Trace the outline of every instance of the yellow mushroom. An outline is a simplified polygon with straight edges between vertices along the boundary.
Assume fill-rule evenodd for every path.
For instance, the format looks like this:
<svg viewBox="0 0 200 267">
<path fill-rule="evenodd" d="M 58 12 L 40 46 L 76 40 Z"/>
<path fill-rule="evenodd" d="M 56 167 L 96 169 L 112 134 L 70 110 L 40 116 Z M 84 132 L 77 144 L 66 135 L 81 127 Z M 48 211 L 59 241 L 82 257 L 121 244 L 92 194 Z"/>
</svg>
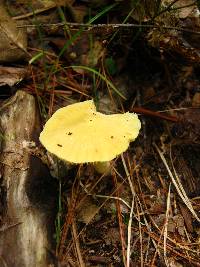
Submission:
<svg viewBox="0 0 200 267">
<path fill-rule="evenodd" d="M 104 162 L 110 161 L 123 152 L 128 148 L 130 142 L 134 140 L 138 136 L 141 125 L 137 115 L 133 113 L 115 114 L 107 115 L 97 112 L 93 100 L 86 101 L 70 105 L 59 109 L 53 115 L 46 123 L 44 128 L 40 135 L 40 141 L 47 150 L 63 160 L 73 163 Z"/>
</svg>

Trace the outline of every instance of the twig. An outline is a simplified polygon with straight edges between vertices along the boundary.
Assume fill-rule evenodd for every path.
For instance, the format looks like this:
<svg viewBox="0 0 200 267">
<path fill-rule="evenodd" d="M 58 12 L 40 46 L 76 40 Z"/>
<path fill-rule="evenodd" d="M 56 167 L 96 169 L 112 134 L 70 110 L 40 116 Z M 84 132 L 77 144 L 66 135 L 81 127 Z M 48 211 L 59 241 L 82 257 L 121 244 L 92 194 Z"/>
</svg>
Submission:
<svg viewBox="0 0 200 267">
<path fill-rule="evenodd" d="M 156 117 L 166 120 L 173 122 L 178 122 L 178 118 L 174 116 L 166 115 L 162 114 L 158 112 L 147 109 L 140 107 L 133 107 L 131 110 L 131 111 L 142 114 L 149 116 Z"/>
<path fill-rule="evenodd" d="M 39 14 L 50 10 L 51 9 L 55 8 L 57 5 L 54 3 L 46 7 L 38 9 L 32 12 L 28 12 L 28 13 L 13 17 L 12 18 L 12 19 L 17 20 L 18 20 L 34 16 Z"/>
<path fill-rule="evenodd" d="M 118 199 L 117 201 L 116 199 L 116 204 L 118 219 L 119 228 L 120 236 L 121 243 L 122 249 L 123 262 L 125 267 L 130 267 L 125 263 L 127 262 L 126 259 L 126 246 L 124 232 L 124 225 L 122 219 L 122 213 L 121 206 Z M 113 170 L 113 176 L 112 174 L 113 180 L 113 184 L 114 182 L 115 187 L 117 187 L 117 181 L 116 174 Z M 118 198 L 119 196 L 119 190 L 116 190 L 116 193 L 115 193 Z"/>
<path fill-rule="evenodd" d="M 130 174 L 127 167 L 123 154 L 121 154 L 121 157 L 124 169 L 127 177 L 132 194 L 132 200 L 131 209 L 129 217 L 128 228 L 128 240 L 127 249 L 126 262 L 126 266 L 129 267 L 130 265 L 130 249 L 131 233 L 131 228 L 132 222 L 133 210 L 135 202 L 135 196 L 136 194 L 134 189 L 133 186 L 130 176 Z"/>
<path fill-rule="evenodd" d="M 0 228 L 0 232 L 4 232 L 12 228 L 21 224 L 22 224 L 22 222 L 18 222 L 18 223 L 13 224 L 6 226 L 8 225 L 4 225 Z"/>
<path fill-rule="evenodd" d="M 124 204 L 130 209 L 131 209 L 131 206 L 123 199 L 119 197 L 110 196 L 104 195 L 100 195 L 96 194 L 86 193 L 90 196 L 96 197 L 99 198 L 97 197 L 101 198 L 112 199 L 118 200 L 122 202 Z"/>
<path fill-rule="evenodd" d="M 194 258 L 189 256 L 190 257 L 185 257 L 187 256 L 182 253 L 181 254 L 181 250 L 179 251 L 175 250 L 176 246 L 175 245 L 173 246 L 169 244 L 168 243 L 167 248 L 168 250 L 173 253 L 177 256 L 178 256 L 190 262 L 191 265 L 191 263 L 195 264 L 192 266 L 196 266 L 200 267 L 200 263 L 198 261 L 197 263 L 197 259 Z M 142 228 L 143 231 L 149 235 L 152 239 L 153 240 L 159 241 L 160 237 L 156 236 L 154 233 L 149 231 L 148 229 Z M 163 248 L 163 247 L 160 243 L 159 246 L 162 250 Z"/>
<path fill-rule="evenodd" d="M 85 264 L 83 260 L 80 248 L 79 238 L 78 237 L 76 224 L 74 219 L 73 221 L 72 224 L 72 232 L 74 239 L 76 250 L 78 258 L 79 263 L 80 265 L 78 266 L 82 267 L 85 267 Z"/>
<path fill-rule="evenodd" d="M 134 197 L 132 200 L 131 210 L 129 216 L 128 229 L 128 233 L 127 248 L 127 267 L 131 266 L 130 265 L 130 258 L 131 254 L 130 256 L 131 241 L 131 233 L 132 219 L 133 215 L 134 201 Z M 140 227 L 141 227 L 140 223 L 139 226 Z"/>
<path fill-rule="evenodd" d="M 66 22 L 64 23 L 44 23 L 39 25 L 42 27 L 49 27 L 53 26 L 54 27 L 68 26 L 71 28 L 77 27 L 81 27 L 88 28 L 87 30 L 92 30 L 98 28 L 107 28 L 110 32 L 110 28 L 114 30 L 116 29 L 123 28 L 153 28 L 171 30 L 180 31 L 184 32 L 189 33 L 200 35 L 200 33 L 199 31 L 195 31 L 187 28 L 183 28 L 171 26 L 165 26 L 149 24 L 132 24 L 134 23 L 126 24 L 98 24 L 78 23 L 72 23 Z M 20 25 L 16 26 L 19 28 L 28 27 L 38 27 L 38 25 L 30 24 L 26 24 L 24 25 Z"/>
</svg>

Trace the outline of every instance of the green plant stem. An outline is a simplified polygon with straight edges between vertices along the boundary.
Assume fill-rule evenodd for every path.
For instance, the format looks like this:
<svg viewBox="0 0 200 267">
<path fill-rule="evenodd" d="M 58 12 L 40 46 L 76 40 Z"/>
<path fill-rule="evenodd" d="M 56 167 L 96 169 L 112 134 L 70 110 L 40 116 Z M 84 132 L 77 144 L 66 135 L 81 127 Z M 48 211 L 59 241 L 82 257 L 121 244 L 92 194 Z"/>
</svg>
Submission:
<svg viewBox="0 0 200 267">
<path fill-rule="evenodd" d="M 119 91 L 113 84 L 113 83 L 104 76 L 99 72 L 89 67 L 85 66 L 75 66 L 77 65 L 73 66 L 73 65 L 65 68 L 81 69 L 88 71 L 98 76 L 110 86 L 113 90 L 116 93 L 122 98 L 125 100 L 126 100 L 126 97 L 120 92 Z"/>
</svg>

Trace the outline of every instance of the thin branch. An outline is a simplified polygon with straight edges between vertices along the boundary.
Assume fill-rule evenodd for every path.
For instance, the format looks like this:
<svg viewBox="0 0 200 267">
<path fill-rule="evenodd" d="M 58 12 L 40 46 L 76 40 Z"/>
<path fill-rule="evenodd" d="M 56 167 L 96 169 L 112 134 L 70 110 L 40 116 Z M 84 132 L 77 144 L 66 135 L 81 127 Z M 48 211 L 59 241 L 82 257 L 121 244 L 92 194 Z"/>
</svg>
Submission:
<svg viewBox="0 0 200 267">
<path fill-rule="evenodd" d="M 195 31 L 187 28 L 176 27 L 172 26 L 164 26 L 149 24 L 106 24 L 98 24 L 78 23 L 72 23 L 65 22 L 63 23 L 54 23 L 40 24 L 41 27 L 52 27 L 50 26 L 56 27 L 69 26 L 70 28 L 81 27 L 87 28 L 87 30 L 93 30 L 97 28 L 107 28 L 107 30 L 113 29 L 113 30 L 121 28 L 153 28 L 179 31 L 200 35 L 200 33 L 199 31 Z M 38 27 L 38 25 L 31 24 L 28 24 L 24 25 L 20 25 L 16 26 L 19 28 L 28 27 Z"/>
</svg>

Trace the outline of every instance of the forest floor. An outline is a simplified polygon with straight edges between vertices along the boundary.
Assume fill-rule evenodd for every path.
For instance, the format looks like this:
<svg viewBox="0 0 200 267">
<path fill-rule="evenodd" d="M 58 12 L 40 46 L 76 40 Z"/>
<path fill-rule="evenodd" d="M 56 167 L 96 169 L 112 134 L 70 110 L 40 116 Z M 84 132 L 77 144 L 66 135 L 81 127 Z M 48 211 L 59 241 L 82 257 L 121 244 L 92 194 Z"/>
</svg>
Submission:
<svg viewBox="0 0 200 267">
<path fill-rule="evenodd" d="M 137 112 L 142 125 L 138 138 L 131 143 L 127 151 L 113 160 L 111 166 L 111 172 L 99 175 L 91 164 L 82 164 L 70 166 L 67 171 L 56 173 L 51 170 L 52 176 L 57 180 L 58 202 L 55 223 L 55 250 L 51 252 L 61 266 L 178 266 L 200 266 L 200 123 L 200 28 L 198 2 L 189 0 L 179 1 L 72 1 L 60 1 L 56 4 L 52 1 L 34 1 L 31 6 L 19 1 L 7 1 L 7 9 L 15 20 L 27 26 L 28 47 L 22 47 L 23 41 L 19 41 L 17 46 L 25 52 L 18 63 L 14 63 L 15 55 L 3 65 L 9 70 L 9 63 L 16 71 L 17 75 L 7 74 L 5 83 L 0 80 L 1 89 L 0 96 L 1 104 L 18 90 L 24 90 L 36 97 L 42 120 L 41 128 L 58 108 L 89 99 L 93 99 L 99 111 L 108 114 L 128 112 Z M 18 73 L 19 66 L 24 71 Z"/>
</svg>

